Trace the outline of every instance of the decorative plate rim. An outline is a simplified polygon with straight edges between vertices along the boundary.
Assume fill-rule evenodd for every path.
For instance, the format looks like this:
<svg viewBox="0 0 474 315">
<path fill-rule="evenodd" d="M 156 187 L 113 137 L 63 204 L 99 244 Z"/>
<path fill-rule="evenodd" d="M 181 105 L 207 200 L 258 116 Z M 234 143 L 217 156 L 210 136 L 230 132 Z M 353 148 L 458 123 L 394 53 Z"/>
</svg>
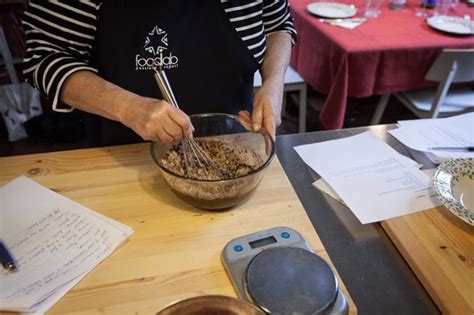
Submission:
<svg viewBox="0 0 474 315">
<path fill-rule="evenodd" d="M 460 159 L 455 159 L 449 160 L 439 165 L 433 177 L 433 190 L 441 201 L 442 203 L 449 211 L 462 220 L 467 223 L 474 226 L 474 212 L 465 207 L 452 195 L 451 190 L 453 181 L 458 181 L 457 176 L 469 176 L 470 178 L 474 178 L 474 158 L 462 158 Z M 467 173 L 460 173 L 461 169 L 463 171 L 465 166 L 467 170 Z M 448 175 L 450 179 L 444 178 L 440 175 Z"/>
</svg>

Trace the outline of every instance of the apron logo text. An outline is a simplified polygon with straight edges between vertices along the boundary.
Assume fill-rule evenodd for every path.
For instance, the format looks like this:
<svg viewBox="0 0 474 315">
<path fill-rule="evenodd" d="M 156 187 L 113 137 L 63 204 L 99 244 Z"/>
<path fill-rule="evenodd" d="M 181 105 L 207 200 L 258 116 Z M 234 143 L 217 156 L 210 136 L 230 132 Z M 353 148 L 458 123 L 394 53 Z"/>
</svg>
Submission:
<svg viewBox="0 0 474 315">
<path fill-rule="evenodd" d="M 145 58 L 137 54 L 136 57 L 136 70 L 152 70 L 156 68 L 170 69 L 178 67 L 178 57 L 175 56 L 170 52 L 168 56 L 164 55 L 161 53 L 154 57 Z"/>
<path fill-rule="evenodd" d="M 136 54 L 135 61 L 135 70 L 154 70 L 155 68 L 166 69 L 178 68 L 178 57 L 172 54 L 172 52 L 168 50 L 168 36 L 167 32 L 157 26 L 155 26 L 149 33 L 148 31 L 141 53 Z"/>
</svg>

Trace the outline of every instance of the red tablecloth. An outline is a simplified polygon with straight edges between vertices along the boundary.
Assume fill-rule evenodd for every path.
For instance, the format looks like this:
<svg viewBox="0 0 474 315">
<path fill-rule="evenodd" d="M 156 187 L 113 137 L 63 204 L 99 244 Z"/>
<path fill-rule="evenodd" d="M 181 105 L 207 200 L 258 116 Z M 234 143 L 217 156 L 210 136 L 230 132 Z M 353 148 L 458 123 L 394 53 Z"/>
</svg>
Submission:
<svg viewBox="0 0 474 315">
<path fill-rule="evenodd" d="M 419 8 L 419 0 L 409 0 L 405 8 L 400 11 L 389 10 L 387 0 L 382 6 L 381 16 L 371 19 L 354 29 L 350 30 L 320 22 L 318 18 L 307 12 L 306 7 L 313 0 L 290 0 L 292 13 L 298 34 L 298 41 L 292 51 L 291 64 L 314 89 L 327 95 L 320 117 L 323 124 L 327 129 L 343 128 L 347 97 L 363 97 L 426 87 L 429 83 L 424 80 L 425 74 L 443 48 L 474 48 L 474 36 L 455 36 L 437 31 L 428 26 L 425 20 L 414 14 Z M 461 16 L 467 14 L 474 19 L 474 8 L 468 8 L 465 3 L 459 3 L 449 14 Z M 365 0 L 340 0 L 336 2 L 355 4 L 361 14 L 365 5 Z"/>
</svg>

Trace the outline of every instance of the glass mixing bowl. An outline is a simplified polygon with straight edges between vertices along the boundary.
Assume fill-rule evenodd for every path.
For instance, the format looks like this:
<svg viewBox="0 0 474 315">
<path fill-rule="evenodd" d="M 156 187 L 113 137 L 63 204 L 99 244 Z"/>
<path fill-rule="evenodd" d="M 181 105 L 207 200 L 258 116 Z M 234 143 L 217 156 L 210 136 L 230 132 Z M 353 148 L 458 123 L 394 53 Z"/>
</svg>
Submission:
<svg viewBox="0 0 474 315">
<path fill-rule="evenodd" d="M 213 210 L 230 208 L 246 200 L 253 192 L 260 182 L 275 153 L 275 144 L 269 133 L 262 128 L 260 132 L 250 132 L 239 122 L 239 118 L 232 115 L 211 113 L 213 114 L 199 114 L 189 116 L 195 129 L 193 135 L 195 140 L 221 140 L 237 147 L 241 146 L 245 148 L 248 154 L 252 155 L 252 159 L 258 160 L 258 166 L 246 175 L 232 179 L 217 180 L 188 178 L 163 166 L 162 159 L 164 159 L 171 146 L 160 143 L 151 143 L 151 155 L 167 184 L 178 197 L 189 204 L 198 208 Z"/>
</svg>

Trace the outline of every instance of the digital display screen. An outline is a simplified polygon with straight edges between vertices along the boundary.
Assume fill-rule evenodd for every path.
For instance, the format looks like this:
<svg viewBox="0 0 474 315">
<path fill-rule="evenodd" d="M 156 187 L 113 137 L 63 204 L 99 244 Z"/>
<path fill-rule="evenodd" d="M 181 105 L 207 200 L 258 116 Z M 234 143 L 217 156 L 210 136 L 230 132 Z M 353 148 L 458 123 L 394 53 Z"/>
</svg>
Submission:
<svg viewBox="0 0 474 315">
<path fill-rule="evenodd" d="M 277 242 L 277 240 L 272 236 L 250 242 L 249 243 L 250 247 L 253 249 L 261 247 L 267 245 L 272 244 Z"/>
</svg>

